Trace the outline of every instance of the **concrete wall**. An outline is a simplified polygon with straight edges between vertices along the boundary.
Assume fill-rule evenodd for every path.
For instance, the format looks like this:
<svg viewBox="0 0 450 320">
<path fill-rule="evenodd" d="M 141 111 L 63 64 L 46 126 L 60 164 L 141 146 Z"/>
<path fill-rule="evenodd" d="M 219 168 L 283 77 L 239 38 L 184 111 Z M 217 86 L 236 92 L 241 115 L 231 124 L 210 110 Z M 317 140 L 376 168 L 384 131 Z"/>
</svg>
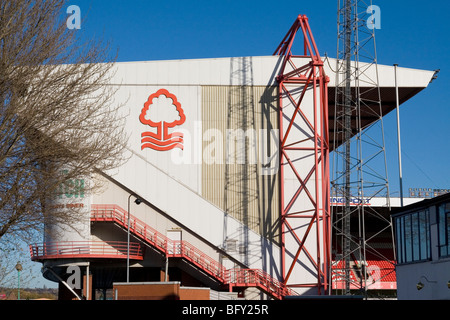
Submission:
<svg viewBox="0 0 450 320">
<path fill-rule="evenodd" d="M 397 266 L 396 270 L 397 280 L 397 296 L 399 300 L 446 300 L 450 299 L 450 289 L 447 284 L 450 280 L 450 258 L 441 260 L 419 263 L 414 263 L 405 265 Z M 420 290 L 416 289 L 419 282 L 425 286 Z"/>
</svg>

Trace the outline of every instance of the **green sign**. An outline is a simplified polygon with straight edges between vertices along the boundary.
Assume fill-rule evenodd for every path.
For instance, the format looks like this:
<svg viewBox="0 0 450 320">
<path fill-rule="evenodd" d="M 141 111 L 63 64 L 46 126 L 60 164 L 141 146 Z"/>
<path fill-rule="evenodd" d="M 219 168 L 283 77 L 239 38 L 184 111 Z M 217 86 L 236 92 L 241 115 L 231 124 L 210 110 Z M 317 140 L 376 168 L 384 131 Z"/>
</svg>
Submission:
<svg viewBox="0 0 450 320">
<path fill-rule="evenodd" d="M 59 199 L 68 198 L 84 198 L 85 194 L 85 180 L 83 179 L 68 179 L 59 185 L 58 195 Z M 62 173 L 66 175 L 67 174 L 67 170 L 63 170 Z"/>
</svg>

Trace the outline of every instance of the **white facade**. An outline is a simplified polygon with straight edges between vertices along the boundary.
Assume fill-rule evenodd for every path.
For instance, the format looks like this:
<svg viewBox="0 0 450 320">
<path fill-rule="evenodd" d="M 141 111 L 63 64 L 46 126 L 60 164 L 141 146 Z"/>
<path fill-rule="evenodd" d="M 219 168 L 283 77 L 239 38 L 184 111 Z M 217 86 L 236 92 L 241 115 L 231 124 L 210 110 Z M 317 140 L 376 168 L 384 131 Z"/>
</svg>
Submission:
<svg viewBox="0 0 450 320">
<path fill-rule="evenodd" d="M 450 300 L 450 247 L 448 233 L 450 226 L 450 194 L 429 199 L 398 209 L 394 215 L 395 239 L 398 263 L 396 267 L 397 283 L 397 295 L 399 300 Z"/>
</svg>

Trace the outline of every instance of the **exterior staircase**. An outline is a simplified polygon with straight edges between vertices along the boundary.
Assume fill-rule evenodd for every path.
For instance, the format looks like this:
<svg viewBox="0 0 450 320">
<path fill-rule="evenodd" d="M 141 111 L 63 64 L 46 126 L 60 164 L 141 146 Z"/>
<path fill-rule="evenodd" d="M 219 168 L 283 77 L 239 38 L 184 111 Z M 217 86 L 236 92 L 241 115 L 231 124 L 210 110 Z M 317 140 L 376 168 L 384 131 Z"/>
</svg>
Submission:
<svg viewBox="0 0 450 320">
<path fill-rule="evenodd" d="M 228 286 L 231 291 L 234 288 L 242 288 L 253 287 L 257 288 L 275 299 L 282 299 L 286 296 L 298 295 L 294 291 L 262 270 L 256 269 L 226 269 L 224 266 L 195 247 L 187 241 L 175 241 L 170 239 L 134 216 L 129 215 L 130 232 L 136 237 L 146 244 L 151 246 L 166 257 L 171 258 L 181 258 L 186 260 L 197 268 L 223 285 Z M 91 221 L 96 222 L 113 222 L 128 230 L 128 212 L 117 205 L 92 205 Z"/>
</svg>

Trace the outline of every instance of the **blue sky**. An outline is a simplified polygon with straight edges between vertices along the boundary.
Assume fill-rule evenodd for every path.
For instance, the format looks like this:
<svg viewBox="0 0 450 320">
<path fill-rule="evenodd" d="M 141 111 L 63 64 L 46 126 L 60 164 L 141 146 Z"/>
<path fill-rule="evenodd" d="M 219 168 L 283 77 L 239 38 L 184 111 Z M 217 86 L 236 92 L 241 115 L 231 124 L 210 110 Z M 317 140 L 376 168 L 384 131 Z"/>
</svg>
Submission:
<svg viewBox="0 0 450 320">
<path fill-rule="evenodd" d="M 113 0 L 73 0 L 68 3 L 80 6 L 83 21 L 79 33 L 84 37 L 110 41 L 111 47 L 118 50 L 118 61 L 133 61 L 271 55 L 290 27 L 298 14 L 307 14 L 320 54 L 336 58 L 337 0 L 312 1 L 222 0 L 195 1 Z M 439 77 L 424 90 L 400 108 L 404 191 L 414 187 L 443 188 L 450 189 L 450 175 L 447 162 L 450 158 L 449 133 L 450 108 L 447 102 L 447 83 L 450 83 L 448 53 L 450 49 L 448 20 L 450 9 L 450 2 L 433 0 L 425 2 L 416 0 L 404 1 L 374 0 L 373 3 L 381 8 L 381 29 L 376 30 L 378 63 L 389 65 L 396 63 L 403 67 L 431 70 L 440 69 Z M 394 112 L 385 117 L 386 141 L 391 192 L 398 195 L 398 178 L 396 117 Z"/>
</svg>

